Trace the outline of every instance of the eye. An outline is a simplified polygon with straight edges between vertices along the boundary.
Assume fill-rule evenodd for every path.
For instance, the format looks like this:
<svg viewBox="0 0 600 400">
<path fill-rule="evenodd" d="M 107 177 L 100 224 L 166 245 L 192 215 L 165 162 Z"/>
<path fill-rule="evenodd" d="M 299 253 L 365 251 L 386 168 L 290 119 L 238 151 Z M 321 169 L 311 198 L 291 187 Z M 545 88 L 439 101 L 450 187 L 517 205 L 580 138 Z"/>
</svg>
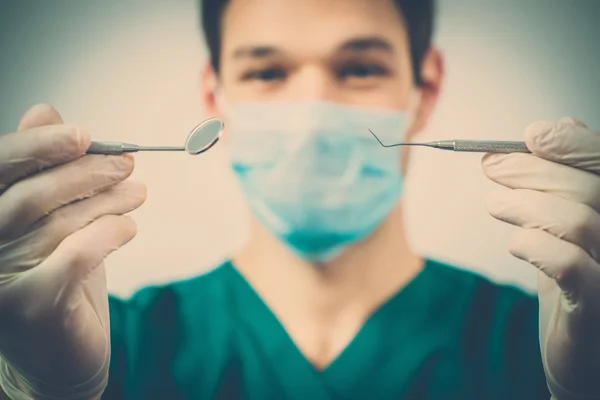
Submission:
<svg viewBox="0 0 600 400">
<path fill-rule="evenodd" d="M 355 78 L 363 79 L 384 76 L 388 75 L 388 71 L 384 68 L 380 66 L 375 64 L 363 63 L 352 63 L 345 65 L 339 69 L 338 74 L 340 79 Z"/>
<path fill-rule="evenodd" d="M 254 80 L 268 82 L 284 79 L 286 75 L 284 68 L 273 67 L 269 67 L 271 68 L 266 68 L 254 70 L 247 73 L 243 75 L 243 80 L 247 81 L 250 80 Z"/>
</svg>

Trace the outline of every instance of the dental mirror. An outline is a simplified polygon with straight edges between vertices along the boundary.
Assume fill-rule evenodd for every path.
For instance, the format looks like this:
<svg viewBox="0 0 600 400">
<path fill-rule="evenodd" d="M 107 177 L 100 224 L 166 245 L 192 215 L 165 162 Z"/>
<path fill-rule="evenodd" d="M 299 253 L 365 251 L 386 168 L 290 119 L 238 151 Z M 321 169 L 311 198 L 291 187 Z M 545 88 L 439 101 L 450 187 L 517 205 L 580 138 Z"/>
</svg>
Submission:
<svg viewBox="0 0 600 400">
<path fill-rule="evenodd" d="M 127 153 L 142 151 L 185 151 L 190 154 L 195 155 L 201 154 L 205 152 L 215 145 L 219 140 L 224 127 L 223 121 L 217 118 L 210 118 L 196 126 L 190 133 L 187 138 L 184 147 L 152 146 L 141 146 L 133 144 L 118 142 L 91 142 L 90 146 L 85 154 L 94 154 L 117 155 Z"/>
<path fill-rule="evenodd" d="M 224 124 L 219 118 L 211 118 L 201 123 L 192 130 L 187 139 L 185 145 L 185 149 L 189 154 L 198 155 L 208 150 L 217 143 L 224 128 Z"/>
</svg>

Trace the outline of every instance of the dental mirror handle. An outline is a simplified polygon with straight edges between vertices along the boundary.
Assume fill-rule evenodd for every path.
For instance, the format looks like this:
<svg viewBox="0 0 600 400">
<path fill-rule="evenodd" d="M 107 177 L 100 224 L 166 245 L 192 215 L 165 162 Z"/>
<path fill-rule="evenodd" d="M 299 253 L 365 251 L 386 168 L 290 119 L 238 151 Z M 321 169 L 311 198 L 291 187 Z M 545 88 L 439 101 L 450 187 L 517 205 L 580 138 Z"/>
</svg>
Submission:
<svg viewBox="0 0 600 400">
<path fill-rule="evenodd" d="M 148 146 L 143 147 L 133 144 L 118 142 L 96 142 L 92 141 L 86 153 L 87 154 L 120 155 L 124 153 L 129 153 L 141 151 L 185 151 L 185 147 L 176 147 L 156 146 L 158 147 Z"/>
</svg>

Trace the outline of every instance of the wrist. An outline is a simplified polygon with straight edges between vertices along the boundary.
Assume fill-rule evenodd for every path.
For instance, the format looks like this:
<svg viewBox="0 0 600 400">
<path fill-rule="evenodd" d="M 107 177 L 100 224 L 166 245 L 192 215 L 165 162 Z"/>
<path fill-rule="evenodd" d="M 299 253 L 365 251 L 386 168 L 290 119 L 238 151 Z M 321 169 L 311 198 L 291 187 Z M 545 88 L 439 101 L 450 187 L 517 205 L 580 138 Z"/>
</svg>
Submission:
<svg viewBox="0 0 600 400">
<path fill-rule="evenodd" d="M 75 390 L 61 391 L 63 393 L 47 394 L 33 388 L 31 384 L 19 373 L 12 368 L 0 357 L 0 389 L 12 400 L 100 400 L 108 382 L 108 373 L 105 373 L 103 379 L 95 387 L 82 391 L 76 392 Z"/>
</svg>

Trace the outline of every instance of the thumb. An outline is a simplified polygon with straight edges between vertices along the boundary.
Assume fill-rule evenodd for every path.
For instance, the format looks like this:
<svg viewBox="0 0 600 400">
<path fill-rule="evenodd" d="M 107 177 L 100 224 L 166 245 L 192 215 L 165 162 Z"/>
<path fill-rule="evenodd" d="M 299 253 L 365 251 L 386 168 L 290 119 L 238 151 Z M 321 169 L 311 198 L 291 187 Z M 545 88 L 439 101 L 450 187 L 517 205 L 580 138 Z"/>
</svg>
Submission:
<svg viewBox="0 0 600 400">
<path fill-rule="evenodd" d="M 54 125 L 59 125 L 64 123 L 62 118 L 56 109 L 49 105 L 45 104 L 39 104 L 30 108 L 22 117 L 18 127 L 18 131 L 21 131 L 43 126 Z"/>
</svg>

